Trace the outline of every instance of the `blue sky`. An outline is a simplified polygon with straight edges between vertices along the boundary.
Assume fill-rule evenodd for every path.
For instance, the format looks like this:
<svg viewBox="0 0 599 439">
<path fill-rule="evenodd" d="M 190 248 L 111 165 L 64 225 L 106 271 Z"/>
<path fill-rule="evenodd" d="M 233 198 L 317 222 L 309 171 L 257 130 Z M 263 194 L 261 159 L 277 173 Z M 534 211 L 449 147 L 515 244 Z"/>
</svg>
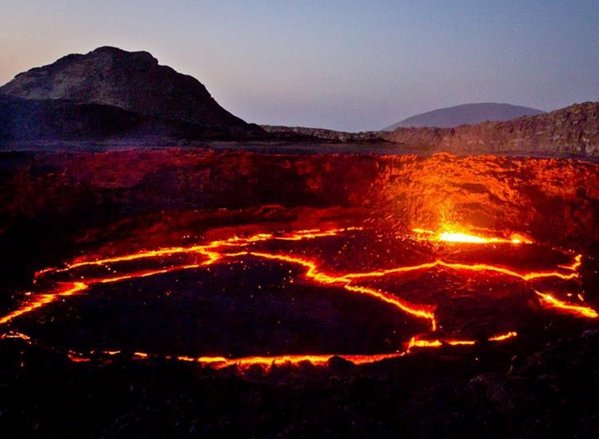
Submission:
<svg viewBox="0 0 599 439">
<path fill-rule="evenodd" d="M 437 108 L 471 102 L 507 102 L 549 110 L 584 101 L 599 100 L 599 0 L 497 0 L 409 1 L 321 0 L 317 1 L 229 0 L 153 0 L 87 1 L 75 0 L 2 0 L 0 7 L 0 83 L 6 83 L 18 72 L 51 62 L 68 53 L 84 53 L 106 44 L 129 50 L 148 50 L 163 63 L 199 79 L 226 109 L 251 122 L 358 130 L 379 129 L 406 117 Z"/>
</svg>

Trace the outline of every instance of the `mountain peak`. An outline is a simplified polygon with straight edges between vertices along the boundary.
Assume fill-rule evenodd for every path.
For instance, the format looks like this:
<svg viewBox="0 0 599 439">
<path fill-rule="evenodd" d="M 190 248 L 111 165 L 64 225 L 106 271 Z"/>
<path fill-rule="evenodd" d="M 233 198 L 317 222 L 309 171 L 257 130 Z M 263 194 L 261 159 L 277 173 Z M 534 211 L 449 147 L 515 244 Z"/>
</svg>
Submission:
<svg viewBox="0 0 599 439">
<path fill-rule="evenodd" d="M 101 46 L 88 53 L 87 55 L 107 55 L 113 57 L 113 58 L 134 59 L 141 62 L 153 65 L 158 65 L 158 60 L 147 51 L 140 51 L 130 52 L 116 47 L 110 46 Z"/>
<path fill-rule="evenodd" d="M 103 46 L 85 54 L 70 54 L 51 64 L 35 68 L 18 75 L 11 81 L 0 88 L 0 93 L 15 97 L 38 100 L 51 99 L 64 99 L 81 104 L 101 104 L 114 106 L 140 114 L 210 126 L 245 128 L 247 124 L 224 109 L 214 100 L 203 84 L 193 77 L 179 73 L 167 66 L 159 65 L 158 60 L 146 51 L 129 52 L 112 46 Z"/>
</svg>

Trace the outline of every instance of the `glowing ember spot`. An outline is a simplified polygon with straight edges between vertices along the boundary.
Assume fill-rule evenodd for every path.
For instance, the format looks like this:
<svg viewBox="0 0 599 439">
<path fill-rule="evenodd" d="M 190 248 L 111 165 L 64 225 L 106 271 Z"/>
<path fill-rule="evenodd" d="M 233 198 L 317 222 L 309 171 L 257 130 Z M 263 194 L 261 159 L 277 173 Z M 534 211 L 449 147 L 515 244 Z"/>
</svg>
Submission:
<svg viewBox="0 0 599 439">
<path fill-rule="evenodd" d="M 31 342 L 31 337 L 25 334 L 19 332 L 13 331 L 9 331 L 11 332 L 0 334 L 0 339 L 19 339 L 27 342 Z"/>
<path fill-rule="evenodd" d="M 72 351 L 67 352 L 67 357 L 73 362 L 77 363 L 90 362 L 91 358 L 83 356 L 82 354 Z"/>
<path fill-rule="evenodd" d="M 535 290 L 535 292 L 541 299 L 542 303 L 546 305 L 551 308 L 555 308 L 561 310 L 579 317 L 591 318 L 595 318 L 599 317 L 599 314 L 593 309 L 589 307 L 577 305 L 572 304 L 558 299 L 550 293 L 542 293 Z"/>
<path fill-rule="evenodd" d="M 476 341 L 472 340 L 447 340 L 444 342 L 452 346 L 467 345 L 472 345 L 476 344 Z"/>
<path fill-rule="evenodd" d="M 419 347 L 426 348 L 434 347 L 434 348 L 442 346 L 442 342 L 439 340 L 427 341 L 429 340 L 421 340 L 414 337 L 412 337 L 409 342 L 408 345 L 408 352 L 411 348 L 415 347 Z"/>
<path fill-rule="evenodd" d="M 517 336 L 517 332 L 513 331 L 511 331 L 504 334 L 497 335 L 489 338 L 489 341 L 503 341 L 508 339 L 513 338 Z"/>
<path fill-rule="evenodd" d="M 195 357 L 185 356 L 177 356 L 176 359 L 180 361 L 187 362 L 196 362 L 196 358 Z"/>
</svg>

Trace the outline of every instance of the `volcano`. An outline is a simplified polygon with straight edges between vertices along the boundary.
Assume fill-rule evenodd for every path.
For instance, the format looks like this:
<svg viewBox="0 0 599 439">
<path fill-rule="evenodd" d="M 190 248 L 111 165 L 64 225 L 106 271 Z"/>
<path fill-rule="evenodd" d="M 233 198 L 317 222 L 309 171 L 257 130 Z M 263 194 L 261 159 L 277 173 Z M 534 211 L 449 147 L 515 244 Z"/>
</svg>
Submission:
<svg viewBox="0 0 599 439">
<path fill-rule="evenodd" d="M 137 434 L 149 431 L 154 413 L 173 410 L 176 421 L 158 425 L 174 434 L 200 420 L 204 429 L 225 434 L 258 427 L 273 432 L 301 428 L 303 419 L 350 434 L 367 431 L 349 421 L 359 418 L 378 436 L 388 427 L 414 435 L 476 429 L 467 419 L 486 419 L 495 433 L 518 435 L 521 428 L 538 436 L 586 420 L 577 431 L 592 431 L 593 384 L 599 319 L 598 262 L 599 171 L 595 162 L 568 159 L 492 156 L 341 154 L 283 154 L 170 148 L 95 152 L 4 152 L 0 207 L 2 255 L 0 272 L 5 290 L 0 307 L 0 346 L 4 359 L 6 423 L 20 431 L 69 432 L 76 435 L 92 428 L 99 434 L 115 428 Z M 245 403 L 252 416 L 225 427 L 212 414 L 232 418 Z M 61 411 L 73 413 L 83 422 L 62 424 Z M 276 417 L 252 427 L 250 420 L 277 413 Z M 127 394 L 143 405 L 132 409 Z M 37 405 L 24 411 L 33 395 Z M 322 407 L 335 416 L 324 420 Z"/>
</svg>

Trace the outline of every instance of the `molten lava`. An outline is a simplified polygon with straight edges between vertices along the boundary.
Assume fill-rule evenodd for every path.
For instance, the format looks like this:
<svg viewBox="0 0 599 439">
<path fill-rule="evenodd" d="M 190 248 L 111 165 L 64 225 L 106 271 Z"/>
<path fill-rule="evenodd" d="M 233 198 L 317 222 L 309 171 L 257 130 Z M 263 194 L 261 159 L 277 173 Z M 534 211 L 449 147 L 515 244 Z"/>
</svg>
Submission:
<svg viewBox="0 0 599 439">
<path fill-rule="evenodd" d="M 28 293 L 21 306 L 0 318 L 0 325 L 6 325 L 25 315 L 36 311 L 60 299 L 83 293 L 95 285 L 109 284 L 164 274 L 178 271 L 199 269 L 221 263 L 247 257 L 299 266 L 303 269 L 303 276 L 306 281 L 318 285 L 339 287 L 349 294 L 364 295 L 388 305 L 397 311 L 428 322 L 430 334 L 413 336 L 401 351 L 369 355 L 339 354 L 256 356 L 238 358 L 174 355 L 169 357 L 175 359 L 217 368 L 236 366 L 243 369 L 255 365 L 266 367 L 279 364 L 308 362 L 317 365 L 327 364 L 333 357 L 339 357 L 357 364 L 366 364 L 402 356 L 417 348 L 439 348 L 443 346 L 474 346 L 478 341 L 470 339 L 442 339 L 435 335 L 438 327 L 435 311 L 435 306 L 413 303 L 390 292 L 358 283 L 364 280 L 384 277 L 389 275 L 425 271 L 442 268 L 464 273 L 473 272 L 492 273 L 513 278 L 525 283 L 543 279 L 574 280 L 578 278 L 583 256 L 577 254 L 571 263 L 559 265 L 554 269 L 543 271 L 521 271 L 510 267 L 481 263 L 448 262 L 438 259 L 412 265 L 402 265 L 390 268 L 361 272 L 329 273 L 323 267 L 323 261 L 303 255 L 265 251 L 252 248 L 255 244 L 276 241 L 291 241 L 314 240 L 346 234 L 359 228 L 319 230 L 313 229 L 281 234 L 260 233 L 245 237 L 235 236 L 198 245 L 152 249 L 116 256 L 76 260 L 60 268 L 48 268 L 35 273 L 35 281 L 50 282 L 52 277 L 62 274 L 71 276 L 75 271 L 104 266 L 110 274 L 103 276 L 81 276 L 77 281 L 57 282 L 52 288 L 37 294 Z M 508 238 L 494 237 L 485 237 L 454 231 L 435 232 L 423 229 L 414 229 L 417 239 L 424 239 L 455 244 L 504 244 L 515 245 L 532 243 L 526 237 L 513 235 Z M 536 294 L 542 307 L 582 318 L 598 318 L 598 313 L 592 308 L 567 302 L 557 298 L 552 294 L 542 292 L 528 286 Z M 163 264 L 158 268 L 139 269 L 115 274 L 110 267 L 136 261 Z M 488 337 L 488 342 L 502 342 L 517 336 L 515 330 Z M 192 256 L 195 262 L 168 264 L 163 259 L 177 255 Z M 90 362 L 90 356 L 70 350 L 67 355 L 73 362 Z M 1 338 L 17 337 L 30 342 L 29 336 L 16 332 L 7 332 Z M 151 353 L 133 352 L 133 358 L 143 360 L 152 357 Z M 92 353 L 96 355 L 112 356 L 120 353 L 119 349 Z"/>
<path fill-rule="evenodd" d="M 450 225 L 445 225 L 441 227 L 439 232 L 420 228 L 415 228 L 411 231 L 415 233 L 422 239 L 439 242 L 454 243 L 477 244 L 532 244 L 533 241 L 522 235 L 513 233 L 508 238 L 495 236 L 486 236 L 476 235 L 466 231 L 460 230 L 454 226 Z"/>
<path fill-rule="evenodd" d="M 553 295 L 549 293 L 542 293 L 535 290 L 535 293 L 541 298 L 542 302 L 548 306 L 574 315 L 578 317 L 591 318 L 593 319 L 599 317 L 599 314 L 593 309 L 589 307 L 577 305 L 574 305 L 558 299 Z"/>
</svg>

